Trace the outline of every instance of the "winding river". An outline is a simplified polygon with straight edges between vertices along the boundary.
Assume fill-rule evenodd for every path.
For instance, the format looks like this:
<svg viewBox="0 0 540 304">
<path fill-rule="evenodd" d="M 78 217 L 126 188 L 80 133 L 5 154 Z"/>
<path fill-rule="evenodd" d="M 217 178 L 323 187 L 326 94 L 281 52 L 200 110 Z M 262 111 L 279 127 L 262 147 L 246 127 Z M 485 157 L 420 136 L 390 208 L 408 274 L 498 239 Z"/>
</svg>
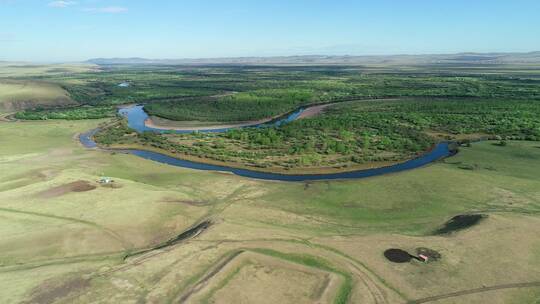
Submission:
<svg viewBox="0 0 540 304">
<path fill-rule="evenodd" d="M 129 127 L 139 132 L 151 131 L 154 132 L 164 132 L 187 133 L 191 133 L 195 131 L 194 129 L 177 129 L 155 128 L 147 126 L 146 122 L 150 117 L 144 110 L 144 105 L 136 105 L 134 106 L 120 108 L 118 112 L 122 116 L 127 118 L 128 124 Z M 295 120 L 304 112 L 305 108 L 300 108 L 276 119 L 261 123 L 246 124 L 241 127 L 263 127 L 278 126 Z M 214 128 L 208 127 L 210 128 L 201 128 L 196 131 L 203 132 L 225 132 L 232 129 L 239 128 L 237 127 L 222 127 Z"/>
<path fill-rule="evenodd" d="M 330 180 L 349 179 L 357 179 L 404 171 L 418 168 L 433 162 L 447 157 L 453 155 L 448 142 L 443 142 L 435 145 L 433 149 L 418 157 L 401 163 L 385 167 L 359 170 L 337 173 L 315 174 L 286 174 L 262 172 L 253 170 L 236 168 L 178 159 L 161 153 L 135 149 L 121 150 L 124 152 L 138 156 L 142 158 L 170 165 L 199 170 L 230 172 L 239 176 L 265 180 L 297 182 L 304 181 Z M 123 108 L 119 110 L 120 115 L 126 117 L 128 121 L 128 126 L 139 132 L 147 131 L 162 132 L 171 132 L 166 130 L 147 127 L 144 121 L 149 118 L 142 106 L 137 105 L 127 108 Z M 249 125 L 244 127 L 254 127 L 277 126 L 297 119 L 305 109 L 301 108 L 276 120 L 262 124 Z M 92 130 L 79 136 L 80 141 L 86 148 L 96 148 L 97 144 L 91 139 L 98 130 Z M 207 129 L 201 131 L 203 132 L 223 132 L 233 128 L 222 128 L 218 129 Z M 181 133 L 190 133 L 194 131 L 190 130 L 174 130 L 174 132 Z"/>
</svg>

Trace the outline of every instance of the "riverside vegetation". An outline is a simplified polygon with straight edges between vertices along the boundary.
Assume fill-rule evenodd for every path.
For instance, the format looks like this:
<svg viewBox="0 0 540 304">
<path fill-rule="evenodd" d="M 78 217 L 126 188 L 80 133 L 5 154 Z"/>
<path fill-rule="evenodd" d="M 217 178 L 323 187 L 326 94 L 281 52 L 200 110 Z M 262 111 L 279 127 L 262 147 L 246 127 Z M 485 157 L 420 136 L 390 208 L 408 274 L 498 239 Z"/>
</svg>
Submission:
<svg viewBox="0 0 540 304">
<path fill-rule="evenodd" d="M 420 67 L 203 67 L 145 66 L 91 67 L 71 70 L 57 66 L 0 69 L 0 82 L 7 83 L 0 95 L 0 217 L 0 278 L 2 303 L 118 303 L 131 302 L 172 303 L 435 303 L 536 303 L 540 297 L 540 145 L 538 141 L 538 99 L 536 95 L 540 68 L 491 65 L 462 67 L 437 65 Z M 326 99 L 342 101 L 317 116 L 292 122 L 279 128 L 242 129 L 220 134 L 134 134 L 120 117 L 114 119 L 117 104 L 132 102 L 151 104 L 229 100 L 251 91 L 237 88 L 208 89 L 214 77 L 260 78 L 260 82 L 236 84 L 254 86 L 277 81 L 296 83 L 297 74 L 346 82 L 352 78 L 398 78 L 417 83 L 408 95 L 398 96 L 388 84 L 387 95 L 370 96 L 357 93 Z M 75 135 L 101 126 L 104 130 L 96 136 L 104 146 L 141 145 L 148 149 L 175 148 L 204 149 L 204 155 L 219 155 L 236 151 L 274 154 L 252 163 L 263 165 L 283 153 L 290 159 L 320 155 L 320 164 L 293 163 L 294 169 L 319 168 L 332 158 L 356 156 L 372 163 L 370 157 L 408 157 L 438 141 L 452 138 L 462 141 L 483 137 L 498 139 L 463 145 L 457 155 L 420 169 L 364 179 L 293 183 L 250 179 L 235 175 L 170 166 L 123 153 L 83 148 Z M 447 89 L 451 96 L 422 96 L 422 85 L 439 91 L 447 78 L 458 87 L 480 82 L 481 91 L 494 90 L 493 96 L 457 96 L 458 88 Z M 387 261 L 383 252 L 395 247 L 415 255 L 428 248 L 440 255 L 426 263 L 414 259 L 401 265 Z M 483 220 L 466 228 L 442 234 L 438 233 L 458 217 L 479 214 Z M 105 119 L 84 120 L 91 108 L 97 112 L 103 106 Z M 37 115 L 33 121 L 18 121 L 10 116 L 15 112 Z M 173 88 L 191 77 L 201 80 L 196 87 Z M 153 90 L 151 79 L 161 77 L 168 88 Z M 238 166 L 254 158 L 231 158 Z M 147 99 L 143 94 L 156 94 L 165 98 Z M 313 95 L 306 103 L 325 102 Z M 74 94 L 77 86 L 88 100 Z M 105 176 L 115 181 L 109 184 L 100 183 Z M 446 79 L 431 85 L 427 79 Z M 285 106 L 275 113 L 288 112 Z M 127 81 L 129 87 L 117 87 Z M 238 113 L 252 111 L 247 107 Z"/>
<path fill-rule="evenodd" d="M 149 115 L 176 121 L 223 123 L 239 122 L 274 117 L 311 104 L 338 102 L 316 117 L 295 121 L 280 127 L 238 129 L 223 133 L 161 134 L 136 134 L 120 121 L 96 134 L 97 142 L 106 146 L 123 145 L 139 145 L 165 150 L 171 153 L 243 166 L 278 170 L 331 168 L 339 170 L 369 165 L 373 163 L 386 164 L 410 158 L 428 149 L 438 141 L 446 139 L 465 139 L 479 137 L 534 140 L 540 139 L 540 79 L 534 70 L 502 69 L 482 75 L 458 66 L 444 72 L 436 72 L 432 65 L 412 72 L 397 71 L 392 69 L 330 66 L 316 67 L 241 67 L 113 66 L 100 73 L 92 72 L 45 76 L 41 79 L 60 84 L 80 106 L 30 109 L 16 113 L 15 118 L 36 120 L 49 119 L 81 119 L 113 117 L 118 104 L 143 103 Z M 129 86 L 118 86 L 125 82 Z"/>
</svg>

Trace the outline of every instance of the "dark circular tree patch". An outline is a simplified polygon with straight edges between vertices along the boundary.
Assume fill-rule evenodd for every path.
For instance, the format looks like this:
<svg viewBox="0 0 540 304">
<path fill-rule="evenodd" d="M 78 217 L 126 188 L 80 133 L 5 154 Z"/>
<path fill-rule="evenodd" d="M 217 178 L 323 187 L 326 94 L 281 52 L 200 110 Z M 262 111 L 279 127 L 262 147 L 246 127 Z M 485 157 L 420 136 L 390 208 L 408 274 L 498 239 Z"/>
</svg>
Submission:
<svg viewBox="0 0 540 304">
<path fill-rule="evenodd" d="M 404 263 L 409 262 L 412 258 L 412 256 L 407 252 L 403 250 L 399 249 L 391 248 L 393 249 L 388 249 L 384 252 L 384 256 L 390 261 L 396 263 Z"/>
<path fill-rule="evenodd" d="M 435 235 L 443 235 L 452 233 L 461 230 L 469 228 L 477 224 L 482 220 L 488 216 L 481 214 L 463 214 L 455 216 L 448 221 L 441 227 L 434 232 Z"/>
</svg>

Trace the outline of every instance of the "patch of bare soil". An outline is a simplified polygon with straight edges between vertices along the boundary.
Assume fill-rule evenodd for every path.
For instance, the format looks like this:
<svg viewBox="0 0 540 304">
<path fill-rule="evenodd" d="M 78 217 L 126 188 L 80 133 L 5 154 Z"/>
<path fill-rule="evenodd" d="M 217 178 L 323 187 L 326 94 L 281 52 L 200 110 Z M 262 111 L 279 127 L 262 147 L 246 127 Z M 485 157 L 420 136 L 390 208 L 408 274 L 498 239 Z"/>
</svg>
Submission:
<svg viewBox="0 0 540 304">
<path fill-rule="evenodd" d="M 73 192 L 83 192 L 90 191 L 96 189 L 96 186 L 87 181 L 80 180 L 48 189 L 37 194 L 38 197 L 43 198 L 52 198 L 64 195 Z"/>
<path fill-rule="evenodd" d="M 335 105 L 335 103 L 330 103 L 332 104 L 326 104 L 315 106 L 309 107 L 304 110 L 298 117 L 298 119 L 301 119 L 313 117 L 318 115 L 324 111 L 324 109 L 325 109 L 330 106 Z"/>
<path fill-rule="evenodd" d="M 80 291 L 90 286 L 90 279 L 84 279 L 80 277 L 76 277 L 64 282 L 60 284 L 50 282 L 46 282 L 36 287 L 32 293 L 32 296 L 30 300 L 22 303 L 47 304 L 56 302 L 56 300 L 64 298 L 70 294 L 74 292 Z"/>
<path fill-rule="evenodd" d="M 169 126 L 165 126 L 159 123 L 158 121 L 151 118 L 146 119 L 144 123 L 146 127 L 163 130 L 193 131 L 202 131 L 215 129 L 230 128 L 238 128 L 250 126 L 257 125 L 269 122 L 275 117 L 272 118 L 268 118 L 257 120 L 247 121 L 234 123 L 224 124 L 220 124 L 200 126 L 185 126 L 179 127 Z M 164 119 L 160 119 L 160 121 L 164 122 Z M 171 124 L 170 122 L 166 124 Z"/>
</svg>

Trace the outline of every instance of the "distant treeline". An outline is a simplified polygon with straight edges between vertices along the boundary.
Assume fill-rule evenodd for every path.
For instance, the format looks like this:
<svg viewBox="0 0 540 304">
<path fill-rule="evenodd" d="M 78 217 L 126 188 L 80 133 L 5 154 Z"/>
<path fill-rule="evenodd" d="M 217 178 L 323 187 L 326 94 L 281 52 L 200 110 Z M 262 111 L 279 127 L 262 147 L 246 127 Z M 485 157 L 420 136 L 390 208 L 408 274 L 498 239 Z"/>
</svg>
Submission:
<svg viewBox="0 0 540 304">
<path fill-rule="evenodd" d="M 48 81 L 60 83 L 79 104 L 100 107 L 131 103 L 144 103 L 151 114 L 175 120 L 225 121 L 223 122 L 254 120 L 275 116 L 307 104 L 357 98 L 361 99 L 389 97 L 429 97 L 539 100 L 540 96 L 540 87 L 533 70 L 520 72 L 521 77 L 501 73 L 481 75 L 477 70 L 455 69 L 451 72 L 437 73 L 431 68 L 425 71 L 419 68 L 403 71 L 381 68 L 341 67 L 185 67 L 163 66 L 157 67 L 114 68 L 98 73 L 85 73 L 44 77 Z M 27 111 L 24 116 L 55 118 L 95 117 L 102 113 L 102 117 L 109 117 L 110 113 L 103 111 L 93 111 L 82 108 L 76 113 L 68 108 L 63 116 L 57 108 L 51 116 L 42 111 L 36 116 Z M 119 87 L 122 82 L 130 83 L 129 87 Z M 79 113 L 83 110 L 93 112 L 87 115 Z"/>
<path fill-rule="evenodd" d="M 248 128 L 232 130 L 225 133 L 161 134 L 150 133 L 136 134 L 124 124 L 103 131 L 98 137 L 98 141 L 103 144 L 125 143 L 136 143 L 160 148 L 173 153 L 179 153 L 255 167 L 291 169 L 316 166 L 335 167 L 346 167 L 367 162 L 380 161 L 394 161 L 406 159 L 424 151 L 434 144 L 436 140 L 432 134 L 439 133 L 441 137 L 451 138 L 459 136 L 465 138 L 469 135 L 479 135 L 497 139 L 540 140 L 540 100 L 518 100 L 457 98 L 445 99 L 407 98 L 398 100 L 368 100 L 356 102 L 345 102 L 328 108 L 326 112 L 313 118 L 295 121 L 277 128 Z"/>
</svg>

